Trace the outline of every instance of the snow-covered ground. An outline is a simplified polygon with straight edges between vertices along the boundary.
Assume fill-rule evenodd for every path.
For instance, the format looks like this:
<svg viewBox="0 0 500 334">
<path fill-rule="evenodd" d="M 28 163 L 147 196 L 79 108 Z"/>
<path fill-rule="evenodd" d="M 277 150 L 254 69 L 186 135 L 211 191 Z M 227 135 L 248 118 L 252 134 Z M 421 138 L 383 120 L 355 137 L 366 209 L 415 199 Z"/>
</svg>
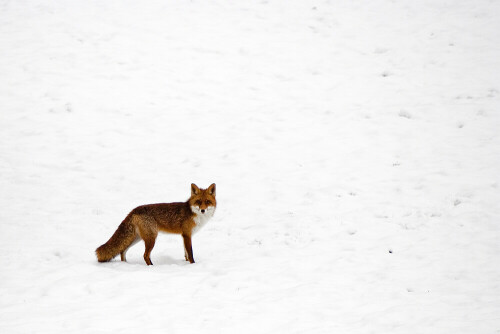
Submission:
<svg viewBox="0 0 500 334">
<path fill-rule="evenodd" d="M 500 333 L 500 1 L 213 1 L 63 0 L 17 1 L 0 0 L 0 333 L 487 333 Z M 203 187 L 217 183 L 218 208 L 214 218 L 193 240 L 195 264 L 186 263 L 180 236 L 160 235 L 152 254 L 153 267 L 144 265 L 142 242 L 128 252 L 128 262 L 97 263 L 93 250 L 107 240 L 130 209 L 142 204 L 186 200 L 192 181 Z"/>
</svg>

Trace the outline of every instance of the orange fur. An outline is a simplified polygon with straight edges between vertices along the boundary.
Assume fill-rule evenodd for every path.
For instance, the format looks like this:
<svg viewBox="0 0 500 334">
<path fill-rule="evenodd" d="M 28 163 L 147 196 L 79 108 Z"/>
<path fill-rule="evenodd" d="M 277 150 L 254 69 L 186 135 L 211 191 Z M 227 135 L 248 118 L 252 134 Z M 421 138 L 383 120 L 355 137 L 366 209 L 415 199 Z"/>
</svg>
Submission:
<svg viewBox="0 0 500 334">
<path fill-rule="evenodd" d="M 120 253 L 121 260 L 126 262 L 126 252 L 131 246 L 141 239 L 145 242 L 145 247 L 144 260 L 148 265 L 152 265 L 150 255 L 155 243 L 158 232 L 181 234 L 184 240 L 185 256 L 190 263 L 194 263 L 191 238 L 194 231 L 200 228 L 200 222 L 206 222 L 211 216 L 216 207 L 215 190 L 215 183 L 206 189 L 200 189 L 195 184 L 191 184 L 191 196 L 188 201 L 184 202 L 152 204 L 139 206 L 132 210 L 118 227 L 116 231 L 108 241 L 96 249 L 97 258 L 99 262 L 106 262 L 111 260 Z"/>
</svg>

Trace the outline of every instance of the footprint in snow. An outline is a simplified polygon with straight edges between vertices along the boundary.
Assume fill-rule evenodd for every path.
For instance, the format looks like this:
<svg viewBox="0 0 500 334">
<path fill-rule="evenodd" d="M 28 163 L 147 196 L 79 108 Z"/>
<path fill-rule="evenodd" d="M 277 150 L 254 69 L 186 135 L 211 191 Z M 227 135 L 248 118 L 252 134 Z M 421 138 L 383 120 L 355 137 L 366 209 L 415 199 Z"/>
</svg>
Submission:
<svg viewBox="0 0 500 334">
<path fill-rule="evenodd" d="M 400 117 L 410 119 L 412 118 L 412 116 L 408 111 L 402 110 L 398 113 L 399 118 Z"/>
</svg>

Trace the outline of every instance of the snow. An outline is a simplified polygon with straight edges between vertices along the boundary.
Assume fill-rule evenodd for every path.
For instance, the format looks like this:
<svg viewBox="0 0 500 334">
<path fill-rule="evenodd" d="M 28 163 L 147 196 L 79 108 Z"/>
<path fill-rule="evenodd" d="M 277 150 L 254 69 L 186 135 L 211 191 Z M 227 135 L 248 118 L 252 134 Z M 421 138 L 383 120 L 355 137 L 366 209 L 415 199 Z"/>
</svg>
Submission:
<svg viewBox="0 0 500 334">
<path fill-rule="evenodd" d="M 261 1 L 257 2 L 126 0 L 61 1 L 0 1 L 0 237 L 0 333 L 500 333 L 500 109 L 500 1 Z M 151 256 L 154 266 L 145 266 L 142 241 L 128 251 L 126 262 L 97 263 L 94 250 L 108 239 L 129 211 L 140 204 L 187 200 L 192 182 L 204 187 L 216 182 L 218 207 L 214 216 L 193 239 L 194 265 L 185 261 L 181 236 L 160 235 Z"/>
</svg>

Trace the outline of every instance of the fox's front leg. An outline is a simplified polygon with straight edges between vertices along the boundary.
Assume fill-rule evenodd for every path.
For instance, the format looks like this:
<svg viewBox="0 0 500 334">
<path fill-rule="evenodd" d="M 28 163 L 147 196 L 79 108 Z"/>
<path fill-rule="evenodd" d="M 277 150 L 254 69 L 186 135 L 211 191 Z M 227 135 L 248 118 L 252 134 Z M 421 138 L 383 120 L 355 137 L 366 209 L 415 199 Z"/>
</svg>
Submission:
<svg viewBox="0 0 500 334">
<path fill-rule="evenodd" d="M 185 256 L 186 260 L 190 262 L 191 263 L 195 263 L 193 256 L 191 237 L 192 236 L 186 235 L 182 235 L 183 237 L 184 242 Z"/>
</svg>

